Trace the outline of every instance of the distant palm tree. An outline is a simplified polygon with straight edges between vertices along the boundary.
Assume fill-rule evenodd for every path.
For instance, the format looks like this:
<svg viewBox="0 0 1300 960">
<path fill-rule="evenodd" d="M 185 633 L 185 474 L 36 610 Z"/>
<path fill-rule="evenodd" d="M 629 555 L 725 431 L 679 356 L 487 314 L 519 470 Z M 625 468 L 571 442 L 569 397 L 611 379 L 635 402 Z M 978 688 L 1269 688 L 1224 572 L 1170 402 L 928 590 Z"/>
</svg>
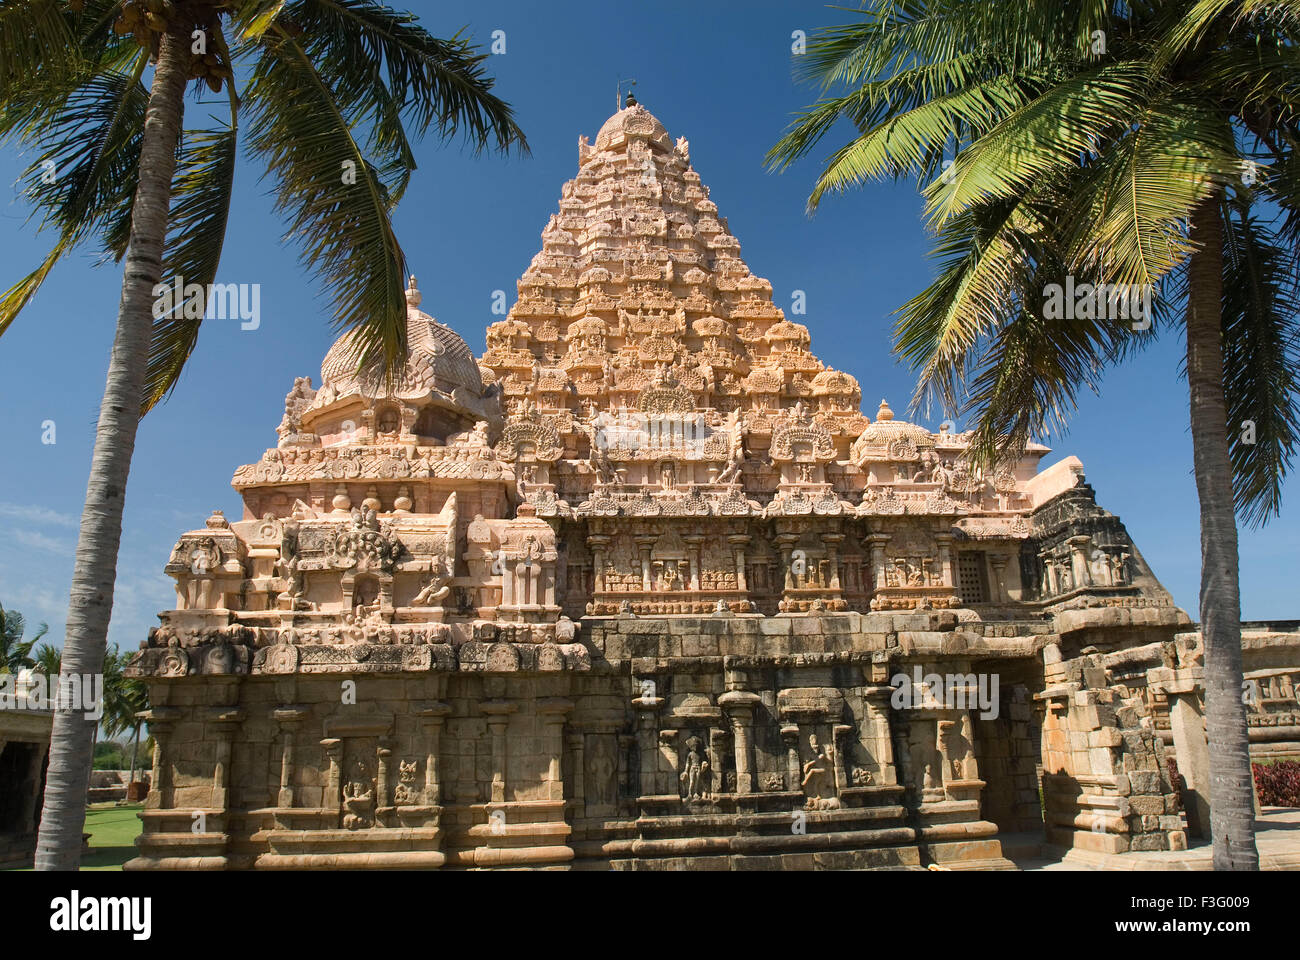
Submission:
<svg viewBox="0 0 1300 960">
<path fill-rule="evenodd" d="M 116 738 L 129 732 L 133 733 L 131 745 L 129 784 L 134 778 L 140 732 L 143 722 L 140 716 L 148 707 L 147 686 L 142 680 L 125 676 L 125 668 L 134 657 L 130 652 L 120 653 L 115 645 L 106 654 L 105 661 L 103 695 L 104 703 L 103 729 L 107 737 Z"/>
<path fill-rule="evenodd" d="M 48 643 L 43 643 L 34 650 L 33 672 L 49 677 L 57 677 L 61 671 L 61 651 Z"/>
<path fill-rule="evenodd" d="M 48 626 L 43 622 L 31 640 L 24 640 L 25 619 L 21 613 L 12 610 L 6 611 L 0 604 L 0 671 L 16 675 L 20 670 L 35 666 L 35 662 L 29 655 L 36 644 L 48 631 Z"/>
<path fill-rule="evenodd" d="M 0 140 L 15 139 L 38 153 L 27 177 L 28 195 L 59 236 L 46 260 L 0 299 L 0 334 L 6 329 L 64 254 L 91 238 L 124 266 L 122 293 L 78 542 L 63 654 L 63 670 L 91 676 L 103 670 L 126 485 L 140 416 L 173 388 L 196 339 L 223 246 L 236 163 L 240 116 L 248 119 L 245 144 L 275 182 L 276 205 L 306 262 L 331 294 L 336 326 L 353 331 L 358 363 L 381 359 L 389 372 L 398 370 L 406 352 L 405 260 L 390 218 L 415 166 L 407 125 L 417 137 L 431 130 L 446 138 L 464 133 L 475 147 L 527 148 L 509 106 L 492 94 L 482 55 L 461 36 L 437 40 L 408 15 L 369 0 L 71 0 L 7 0 L 0 8 Z M 78 712 L 56 712 L 36 869 L 75 869 L 79 861 L 94 725 Z M 196 90 L 226 91 L 230 120 L 204 129 L 182 130 L 185 86 L 193 78 Z M 200 286 L 172 305 L 153 292 L 164 277 Z"/>
<path fill-rule="evenodd" d="M 806 75 L 823 83 L 824 98 L 801 116 L 768 156 L 780 168 L 805 155 L 844 119 L 855 132 L 827 161 L 809 200 L 877 178 L 917 176 L 925 186 L 931 225 L 939 232 L 937 280 L 899 310 L 895 351 L 921 370 L 914 407 L 930 401 L 972 417 L 974 458 L 987 463 L 1019 453 L 1031 436 L 1063 424 L 1081 387 L 1097 388 L 1101 372 L 1165 328 L 1183 326 L 1202 549 L 1200 617 L 1204 642 L 1214 868 L 1257 869 L 1251 772 L 1243 701 L 1236 509 L 1249 523 L 1262 523 L 1279 511 L 1282 482 L 1300 440 L 1300 328 L 1297 324 L 1300 214 L 1300 1 L 1286 0 L 871 0 L 855 22 L 825 31 L 801 59 Z M 1068 285 L 1069 280 L 1144 290 L 1161 285 L 1150 316 L 1118 323 L 1113 313 L 1054 309 L 1048 292 Z"/>
</svg>

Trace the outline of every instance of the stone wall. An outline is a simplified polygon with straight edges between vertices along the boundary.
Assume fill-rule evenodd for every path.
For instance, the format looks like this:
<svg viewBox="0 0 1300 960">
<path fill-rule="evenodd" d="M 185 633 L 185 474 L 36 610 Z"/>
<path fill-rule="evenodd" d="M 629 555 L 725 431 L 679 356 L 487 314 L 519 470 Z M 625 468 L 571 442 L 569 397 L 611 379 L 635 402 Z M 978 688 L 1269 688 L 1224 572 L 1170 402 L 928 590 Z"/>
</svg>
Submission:
<svg viewBox="0 0 1300 960">
<path fill-rule="evenodd" d="M 962 619 L 954 612 L 644 618 L 629 616 L 584 620 L 573 643 L 529 645 L 494 639 L 489 624 L 421 659 L 424 669 L 365 645 L 343 648 L 313 671 L 277 674 L 275 643 L 224 658 L 191 648 L 192 662 L 250 664 L 246 671 L 151 681 L 151 729 L 158 743 L 139 859 L 131 867 L 427 867 L 564 866 L 624 868 L 826 866 L 1006 866 L 996 834 L 1036 829 L 1039 813 L 1033 745 L 1040 738 L 1048 837 L 1058 844 L 1110 851 L 1179 847 L 1186 837 L 1149 710 L 1118 680 L 1133 656 L 1108 659 L 1103 647 L 1127 650 L 1139 636 L 1173 637 L 1181 625 L 1175 610 L 1126 611 L 1142 623 L 1100 625 L 1077 615 L 1064 635 L 1045 620 L 1009 626 Z M 925 704 L 916 677 L 961 678 L 969 702 Z M 981 712 L 975 685 L 998 677 L 999 695 Z"/>
</svg>

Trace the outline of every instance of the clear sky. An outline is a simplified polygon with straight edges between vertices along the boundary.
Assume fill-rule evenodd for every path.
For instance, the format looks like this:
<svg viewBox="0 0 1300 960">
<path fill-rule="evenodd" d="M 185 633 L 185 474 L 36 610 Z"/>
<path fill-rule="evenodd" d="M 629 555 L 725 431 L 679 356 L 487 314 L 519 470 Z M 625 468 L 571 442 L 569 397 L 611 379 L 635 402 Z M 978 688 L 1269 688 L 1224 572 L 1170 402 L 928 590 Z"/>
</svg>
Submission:
<svg viewBox="0 0 1300 960">
<path fill-rule="evenodd" d="M 913 379 L 890 355 L 891 313 L 927 284 L 931 269 L 915 184 L 877 184 L 827 201 L 814 219 L 804 209 L 820 156 L 780 176 L 765 172 L 762 158 L 795 112 L 816 94 L 792 81 L 791 32 L 840 21 L 846 13 L 809 3 L 704 0 L 656 3 L 412 1 L 406 4 L 438 36 L 464 28 L 485 48 L 496 30 L 505 31 L 506 52 L 488 60 L 500 95 L 514 105 L 532 147 L 532 157 L 474 156 L 459 145 L 428 140 L 416 149 L 420 165 L 395 222 L 423 295 L 422 308 L 454 328 L 481 353 L 495 289 L 515 300 L 515 282 L 540 246 L 539 233 L 557 207 L 561 184 L 576 173 L 578 135 L 592 137 L 615 108 L 616 81 L 636 77 L 638 98 L 677 136 L 690 139 L 692 160 L 754 273 L 772 281 L 776 303 L 789 311 L 793 290 L 805 290 L 813 349 L 824 361 L 859 378 L 869 416 L 883 396 L 902 415 Z M 236 181 L 237 196 L 218 282 L 261 284 L 261 326 L 241 331 L 238 320 L 206 322 L 179 389 L 141 425 L 129 488 L 110 641 L 128 650 L 143 640 L 158 611 L 174 606 L 174 591 L 162 568 L 179 533 L 200 526 L 214 507 L 237 519 L 242 508 L 229 483 L 233 470 L 274 445 L 285 394 L 299 375 L 319 380 L 319 362 L 332 341 L 327 307 L 281 231 L 255 167 L 243 166 Z M 0 602 L 62 635 L 77 529 L 120 290 L 121 270 L 88 251 L 60 266 L 0 345 Z M 1108 376 L 1101 397 L 1084 396 L 1068 436 L 1043 438 L 1054 448 L 1045 465 L 1072 453 L 1080 458 L 1102 506 L 1118 514 L 1177 603 L 1196 618 L 1199 542 L 1185 384 L 1177 374 L 1183 347 L 1172 337 Z M 1296 483 L 1291 482 L 1285 514 L 1262 531 L 1241 531 L 1242 615 L 1249 620 L 1299 618 Z M 23 164 L 12 148 L 0 154 L 0 280 L 5 288 L 35 267 L 53 239 L 37 233 L 12 187 Z M 190 125 L 221 107 L 188 104 Z M 42 444 L 43 421 L 55 421 L 56 444 Z"/>
</svg>

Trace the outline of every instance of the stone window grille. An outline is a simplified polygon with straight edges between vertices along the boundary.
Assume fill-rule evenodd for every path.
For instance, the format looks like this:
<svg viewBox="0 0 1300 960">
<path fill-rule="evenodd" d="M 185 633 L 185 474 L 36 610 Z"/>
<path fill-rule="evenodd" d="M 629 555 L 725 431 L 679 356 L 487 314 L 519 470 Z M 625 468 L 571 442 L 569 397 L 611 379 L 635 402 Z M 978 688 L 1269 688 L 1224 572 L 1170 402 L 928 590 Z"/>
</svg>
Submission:
<svg viewBox="0 0 1300 960">
<path fill-rule="evenodd" d="M 988 587 L 985 562 L 985 555 L 983 551 L 960 553 L 958 557 L 958 591 L 964 603 L 969 604 L 984 603 L 988 602 Z"/>
</svg>

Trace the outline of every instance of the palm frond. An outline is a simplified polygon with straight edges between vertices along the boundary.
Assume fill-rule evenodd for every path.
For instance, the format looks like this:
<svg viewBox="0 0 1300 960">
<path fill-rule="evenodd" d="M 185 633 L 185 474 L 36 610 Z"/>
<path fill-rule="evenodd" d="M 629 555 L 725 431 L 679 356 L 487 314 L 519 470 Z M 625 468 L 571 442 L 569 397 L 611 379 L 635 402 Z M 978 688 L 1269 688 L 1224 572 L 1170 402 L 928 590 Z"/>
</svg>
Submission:
<svg viewBox="0 0 1300 960">
<path fill-rule="evenodd" d="M 446 40 L 434 37 L 420 25 L 415 14 L 399 12 L 371 0 L 291 0 L 277 14 L 301 29 L 298 41 L 326 85 L 332 90 L 351 122 L 373 128 L 372 150 L 378 153 L 405 153 L 405 134 L 397 116 L 405 117 L 420 137 L 431 130 L 448 139 L 461 135 L 478 151 L 491 145 L 503 151 L 516 147 L 526 152 L 527 142 L 508 104 L 491 92 L 493 81 L 484 69 L 488 54 L 479 52 L 460 33 Z"/>
<path fill-rule="evenodd" d="M 927 187 L 927 213 L 935 226 L 974 203 L 1015 195 L 1033 182 L 1077 167 L 1130 125 L 1134 116 L 1144 108 L 1152 92 L 1146 68 L 1141 62 L 1105 63 L 1060 81 L 1001 121 L 984 136 L 959 155 L 949 175 Z"/>
<path fill-rule="evenodd" d="M 1024 272 L 1033 268 L 1035 235 L 1041 233 L 1029 203 L 992 203 L 962 214 L 946 224 L 930 257 L 938 262 L 938 275 L 933 283 L 898 309 L 894 335 L 894 351 L 914 368 L 921 369 L 911 407 L 929 414 L 934 403 L 951 412 L 959 406 L 958 393 L 972 349 L 980 340 L 1000 328 L 1016 310 L 1016 301 L 1026 287 Z"/>
<path fill-rule="evenodd" d="M 1242 194 L 1229 207 L 1225 240 L 1223 314 L 1224 387 L 1229 417 L 1230 458 L 1233 466 L 1236 506 L 1243 520 L 1255 527 L 1280 514 L 1282 487 L 1293 461 L 1300 438 L 1300 296 L 1296 285 L 1295 249 L 1281 241 L 1270 225 L 1252 214 L 1250 195 Z"/>
<path fill-rule="evenodd" d="M 79 75 L 74 82 L 63 78 L 35 82 L 23 91 L 0 101 L 0 140 L 10 136 L 34 145 L 39 153 L 25 173 L 25 193 L 43 227 L 53 227 L 60 236 L 43 263 L 7 291 L 0 303 L 0 334 L 4 333 L 39 288 L 56 262 L 88 237 L 128 217 L 134 193 L 148 94 L 139 80 L 148 56 L 140 52 L 131 73 L 95 72 Z"/>
<path fill-rule="evenodd" d="M 276 207 L 289 221 L 288 236 L 299 246 L 301 258 L 323 282 L 333 304 L 335 328 L 353 332 L 359 363 L 382 362 L 385 369 L 395 373 L 406 354 L 405 258 L 391 225 L 392 193 L 383 171 L 372 164 L 355 137 L 343 110 L 301 46 L 281 30 L 278 39 L 266 45 L 245 89 L 251 134 L 250 145 L 275 180 Z"/>
<path fill-rule="evenodd" d="M 59 0 L 6 0 L 0 7 L 0 102 L 37 80 L 47 83 L 63 76 L 78 73 L 82 67 L 82 49 L 70 27 L 69 20 Z"/>
<path fill-rule="evenodd" d="M 1066 259 L 1081 272 L 1094 272 L 1110 282 L 1136 285 L 1157 284 L 1184 261 L 1191 249 L 1186 227 L 1192 209 L 1216 187 L 1241 173 L 1230 125 L 1212 105 L 1164 97 L 1134 113 L 1132 126 L 1075 179 L 1072 201 L 1064 211 Z"/>
<path fill-rule="evenodd" d="M 165 285 L 174 277 L 183 278 L 184 285 L 198 284 L 205 294 L 201 303 L 181 302 L 168 314 L 155 318 L 152 331 L 142 416 L 174 389 L 185 364 L 196 345 L 202 316 L 207 306 L 206 292 L 215 280 L 224 244 L 236 164 L 237 130 L 234 124 L 223 129 L 184 132 L 182 153 L 173 183 L 167 242 L 162 275 Z"/>
</svg>

